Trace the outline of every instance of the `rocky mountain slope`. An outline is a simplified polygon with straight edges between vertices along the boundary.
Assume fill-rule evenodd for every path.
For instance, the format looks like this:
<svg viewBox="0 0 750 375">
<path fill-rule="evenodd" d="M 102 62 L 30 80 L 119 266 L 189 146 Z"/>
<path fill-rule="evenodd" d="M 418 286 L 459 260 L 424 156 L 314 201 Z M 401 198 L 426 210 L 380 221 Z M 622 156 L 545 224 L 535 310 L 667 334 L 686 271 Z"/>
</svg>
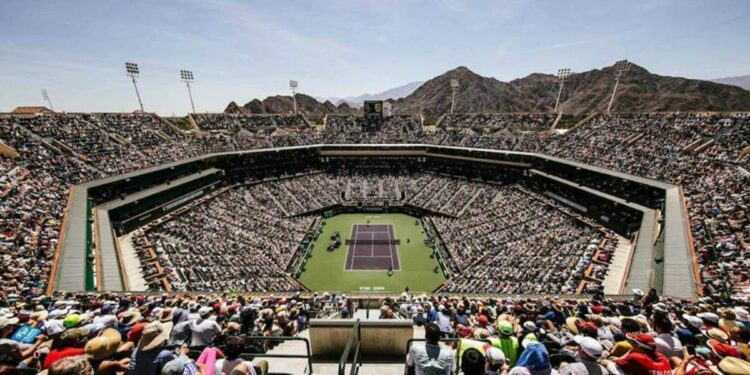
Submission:
<svg viewBox="0 0 750 375">
<path fill-rule="evenodd" d="M 458 79 L 461 84 L 456 94 L 456 112 L 549 112 L 553 110 L 558 89 L 558 81 L 554 75 L 537 73 L 508 82 L 481 76 L 464 67 L 458 67 L 426 82 L 405 98 L 391 100 L 395 114 L 422 114 L 430 121 L 450 111 L 451 99 L 450 79 Z M 734 86 L 707 81 L 657 75 L 633 64 L 620 83 L 613 112 L 694 111 L 750 111 L 750 91 Z M 565 113 L 580 114 L 606 110 L 614 84 L 614 68 L 611 66 L 573 74 L 566 80 L 561 99 L 560 109 Z M 227 107 L 226 112 L 267 113 L 291 113 L 293 105 L 290 96 L 272 96 L 262 101 L 255 99 L 241 107 L 233 102 Z M 329 101 L 322 103 L 307 95 L 297 94 L 300 112 L 317 118 L 329 113 L 356 114 L 358 110 L 345 104 L 335 105 Z"/>
</svg>

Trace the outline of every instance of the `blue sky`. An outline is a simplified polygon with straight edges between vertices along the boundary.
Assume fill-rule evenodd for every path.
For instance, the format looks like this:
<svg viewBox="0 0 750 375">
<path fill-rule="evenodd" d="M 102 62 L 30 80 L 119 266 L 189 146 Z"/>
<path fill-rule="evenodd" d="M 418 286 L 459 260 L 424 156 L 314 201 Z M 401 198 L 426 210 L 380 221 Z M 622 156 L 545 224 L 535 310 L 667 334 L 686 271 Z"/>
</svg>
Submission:
<svg viewBox="0 0 750 375">
<path fill-rule="evenodd" d="M 222 110 L 231 99 L 242 103 L 256 97 L 288 93 L 288 79 L 298 79 L 301 92 L 315 96 L 338 97 L 377 92 L 415 80 L 425 80 L 462 64 L 478 73 L 507 81 L 536 72 L 554 73 L 560 66 L 582 71 L 607 65 L 625 57 L 655 73 L 704 79 L 750 74 L 750 0 L 541 1 L 519 0 L 472 1 L 444 0 L 374 0 L 280 1 L 206 0 L 166 1 L 56 1 L 0 0 L 0 112 L 6 112 L 18 105 L 44 105 L 39 91 L 46 87 L 57 110 L 78 111 L 130 111 L 138 107 L 132 85 L 124 73 L 123 62 L 133 60 L 141 65 L 139 85 L 146 110 L 166 115 L 187 113 L 189 106 L 186 89 L 179 79 L 179 69 L 187 68 L 195 71 L 194 96 L 198 112 Z"/>
</svg>

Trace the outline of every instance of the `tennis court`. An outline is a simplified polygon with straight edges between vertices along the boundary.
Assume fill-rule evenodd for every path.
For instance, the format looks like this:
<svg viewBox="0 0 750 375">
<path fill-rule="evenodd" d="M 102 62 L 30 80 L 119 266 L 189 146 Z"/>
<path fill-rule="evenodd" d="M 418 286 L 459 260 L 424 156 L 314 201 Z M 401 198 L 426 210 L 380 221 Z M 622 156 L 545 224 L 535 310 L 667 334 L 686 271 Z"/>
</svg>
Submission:
<svg viewBox="0 0 750 375">
<path fill-rule="evenodd" d="M 398 254 L 398 241 L 395 237 L 393 226 L 389 224 L 353 224 L 352 229 L 351 236 L 348 242 L 348 249 L 345 270 L 386 270 L 390 267 L 395 271 L 400 269 Z"/>
</svg>

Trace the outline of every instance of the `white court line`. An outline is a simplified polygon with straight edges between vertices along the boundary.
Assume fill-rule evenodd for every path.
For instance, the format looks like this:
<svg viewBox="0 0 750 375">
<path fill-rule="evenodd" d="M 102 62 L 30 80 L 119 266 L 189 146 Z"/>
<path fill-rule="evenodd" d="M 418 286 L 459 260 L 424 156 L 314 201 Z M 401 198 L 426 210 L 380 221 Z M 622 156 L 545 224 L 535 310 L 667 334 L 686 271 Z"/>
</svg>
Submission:
<svg viewBox="0 0 750 375">
<path fill-rule="evenodd" d="M 371 233 L 371 239 L 370 237 L 371 245 L 371 253 L 370 257 L 374 257 L 374 234 Z"/>
<path fill-rule="evenodd" d="M 392 256 L 356 256 L 353 258 L 392 258 Z"/>
<path fill-rule="evenodd" d="M 349 263 L 348 268 L 345 264 L 345 270 L 349 270 L 353 269 L 354 258 L 356 253 L 356 245 L 354 245 L 350 244 L 347 256 L 351 251 L 351 259 Z M 356 240 L 358 229 L 358 225 L 356 224 L 352 225 L 353 236 Z"/>
<path fill-rule="evenodd" d="M 399 260 L 399 266 L 398 270 L 400 271 L 402 262 L 401 263 L 400 257 L 400 253 L 398 250 L 398 245 L 392 245 L 396 247 L 396 259 Z M 391 225 L 389 229 L 389 231 L 392 231 L 393 233 L 393 239 L 395 239 L 398 237 L 395 232 L 395 226 Z"/>
<path fill-rule="evenodd" d="M 396 267 L 394 267 L 393 252 L 393 245 L 390 230 L 393 227 L 391 226 L 390 226 L 388 231 L 389 251 L 389 255 L 391 263 L 391 268 L 392 270 Z M 399 268 L 400 270 L 400 266 L 399 264 Z"/>
</svg>

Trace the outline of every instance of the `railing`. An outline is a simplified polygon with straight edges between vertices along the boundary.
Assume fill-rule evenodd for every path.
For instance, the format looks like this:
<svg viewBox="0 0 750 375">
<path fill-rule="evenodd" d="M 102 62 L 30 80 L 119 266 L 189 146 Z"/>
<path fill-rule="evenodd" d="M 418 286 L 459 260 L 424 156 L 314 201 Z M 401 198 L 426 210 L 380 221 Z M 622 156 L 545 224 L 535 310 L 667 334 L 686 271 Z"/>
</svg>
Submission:
<svg viewBox="0 0 750 375">
<path fill-rule="evenodd" d="M 288 341 L 301 341 L 305 343 L 305 354 L 271 354 L 263 352 L 256 353 L 250 352 L 243 352 L 240 356 L 241 359 L 250 360 L 257 357 L 268 358 L 287 358 L 306 359 L 307 363 L 307 374 L 313 374 L 312 358 L 312 354 L 309 339 L 301 337 L 279 336 L 245 336 L 246 340 L 250 341 L 257 340 L 261 342 L 277 341 L 282 343 Z"/>
<path fill-rule="evenodd" d="M 360 322 L 358 318 L 353 327 L 352 332 L 341 357 L 338 364 L 338 375 L 346 375 L 346 365 L 348 364 L 351 351 L 354 347 L 354 354 L 352 358 L 349 374 L 352 375 L 357 375 L 362 363 L 361 346 L 361 335 Z"/>
<path fill-rule="evenodd" d="M 422 339 L 412 338 L 407 341 L 405 353 L 405 358 L 407 358 L 404 364 L 404 375 L 408 375 L 408 364 L 407 366 L 408 358 L 408 354 L 413 343 L 416 342 L 426 342 L 426 339 Z M 444 343 L 457 342 L 459 346 L 455 349 L 457 353 L 460 349 L 460 345 L 461 339 L 459 338 L 445 338 L 440 340 L 440 341 Z M 456 363 L 453 374 L 458 374 L 460 367 L 460 358 L 456 359 Z"/>
</svg>

